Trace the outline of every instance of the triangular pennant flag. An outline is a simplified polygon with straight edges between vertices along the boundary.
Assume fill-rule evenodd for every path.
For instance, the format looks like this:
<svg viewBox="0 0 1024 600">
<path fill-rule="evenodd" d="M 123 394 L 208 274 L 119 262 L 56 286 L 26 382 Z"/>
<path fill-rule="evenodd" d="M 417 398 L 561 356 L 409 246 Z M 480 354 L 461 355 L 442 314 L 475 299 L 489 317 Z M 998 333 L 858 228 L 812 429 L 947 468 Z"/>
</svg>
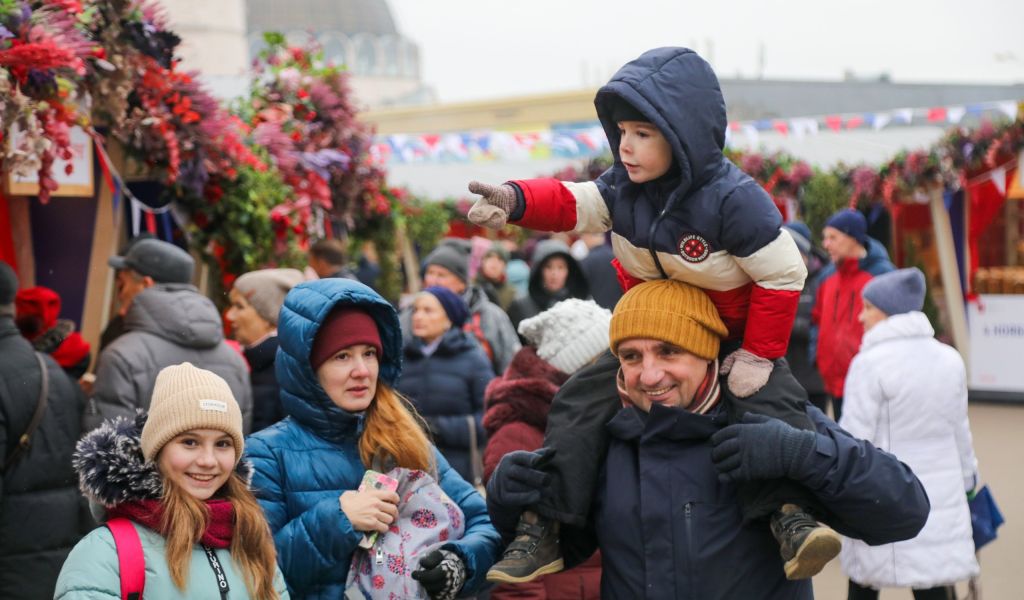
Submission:
<svg viewBox="0 0 1024 600">
<path fill-rule="evenodd" d="M 903 109 L 898 109 L 892 112 L 893 120 L 906 124 L 911 123 L 913 118 L 913 109 L 909 108 L 901 108 Z"/>
<path fill-rule="evenodd" d="M 1006 173 L 1007 171 L 1005 167 L 999 167 L 992 170 L 990 175 L 992 182 L 999 192 L 1001 196 L 1005 196 L 1007 187 L 1006 184 Z"/>
<path fill-rule="evenodd" d="M 863 125 L 864 121 L 863 117 L 856 115 L 857 116 L 852 116 L 847 120 L 845 125 L 847 129 L 855 129 Z"/>
<path fill-rule="evenodd" d="M 945 121 L 947 117 L 947 109 L 944 107 L 934 107 L 927 110 L 927 121 L 931 123 Z"/>
<path fill-rule="evenodd" d="M 819 131 L 818 123 L 815 119 L 803 118 L 790 119 L 790 127 L 795 136 L 800 137 L 810 134 L 817 134 Z"/>
<path fill-rule="evenodd" d="M 842 118 L 839 116 L 826 116 L 825 119 L 825 124 L 831 129 L 836 132 L 840 131 L 842 124 Z"/>
<path fill-rule="evenodd" d="M 961 121 L 966 113 L 966 108 L 963 106 L 952 106 L 947 108 L 947 119 L 950 123 L 957 124 Z"/>
<path fill-rule="evenodd" d="M 1016 119 L 1018 112 L 1018 107 L 1016 102 L 1012 101 L 1005 101 L 997 103 L 998 110 L 1004 114 L 1011 119 Z"/>
<path fill-rule="evenodd" d="M 783 120 L 775 120 L 772 124 L 773 128 L 784 136 L 787 136 L 789 132 L 789 126 L 787 122 Z"/>
<path fill-rule="evenodd" d="M 892 116 L 887 113 L 878 113 L 874 115 L 873 123 L 873 127 L 875 130 L 879 130 L 885 127 L 892 120 Z"/>
</svg>

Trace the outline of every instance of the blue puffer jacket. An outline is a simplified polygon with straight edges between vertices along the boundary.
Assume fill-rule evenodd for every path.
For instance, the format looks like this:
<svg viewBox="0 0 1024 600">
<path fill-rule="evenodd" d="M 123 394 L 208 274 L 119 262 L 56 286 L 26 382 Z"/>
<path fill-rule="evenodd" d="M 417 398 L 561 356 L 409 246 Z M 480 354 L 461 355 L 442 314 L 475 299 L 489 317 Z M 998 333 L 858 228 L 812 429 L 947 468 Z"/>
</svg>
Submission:
<svg viewBox="0 0 1024 600">
<path fill-rule="evenodd" d="M 430 423 L 436 445 L 452 466 L 468 481 L 472 477 L 469 448 L 469 424 L 466 417 L 472 416 L 475 423 L 478 451 L 482 454 L 487 439 L 481 423 L 486 385 L 495 377 L 490 362 L 477 342 L 468 333 L 453 327 L 444 334 L 437 349 L 429 356 L 424 355 L 422 341 L 415 338 L 405 343 L 405 362 L 398 390 L 413 402 L 418 411 Z"/>
<path fill-rule="evenodd" d="M 304 283 L 292 289 L 287 296 L 279 318 L 279 348 L 276 366 L 286 419 L 248 438 L 245 451 L 255 468 L 252 486 L 266 513 L 278 552 L 278 560 L 293 598 L 342 598 L 351 558 L 363 534 L 356 532 L 340 508 L 339 497 L 344 491 L 357 489 L 366 470 L 356 446 L 364 424 L 362 415 L 347 412 L 333 404 L 321 386 L 309 363 L 309 354 L 319 325 L 338 303 L 359 305 L 374 317 L 380 331 L 383 351 L 378 379 L 392 386 L 401 372 L 401 334 L 395 310 L 371 289 L 353 280 L 331 278 Z M 460 555 L 467 568 L 467 580 L 462 593 L 473 593 L 484 581 L 484 576 L 500 551 L 498 534 L 490 524 L 484 501 L 437 452 L 437 469 L 441 488 L 463 509 L 467 528 L 463 538 L 443 546 Z"/>
</svg>

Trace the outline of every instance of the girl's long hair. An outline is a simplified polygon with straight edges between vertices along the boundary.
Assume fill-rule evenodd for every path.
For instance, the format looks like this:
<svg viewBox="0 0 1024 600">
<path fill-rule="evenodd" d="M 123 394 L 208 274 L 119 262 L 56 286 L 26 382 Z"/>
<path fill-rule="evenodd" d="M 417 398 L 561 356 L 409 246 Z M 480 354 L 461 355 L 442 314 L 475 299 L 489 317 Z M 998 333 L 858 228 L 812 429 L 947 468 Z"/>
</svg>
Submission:
<svg viewBox="0 0 1024 600">
<path fill-rule="evenodd" d="M 261 600 L 278 600 L 278 595 L 274 587 L 276 568 L 276 551 L 267 521 L 259 504 L 240 476 L 233 472 L 217 496 L 231 501 L 234 511 L 234 530 L 230 547 L 231 557 L 243 575 L 249 597 Z M 174 584 L 180 591 L 185 592 L 193 548 L 200 540 L 207 527 L 209 516 L 207 505 L 165 477 L 162 501 L 164 508 L 160 530 L 166 541 L 166 561 Z"/>
<path fill-rule="evenodd" d="M 409 402 L 389 386 L 378 380 L 374 400 L 366 410 L 364 430 L 359 441 L 360 456 L 364 465 L 368 468 L 374 468 L 376 458 L 384 464 L 390 460 L 394 462 L 394 466 L 433 472 L 435 466 L 431 444 L 425 432 L 424 422 Z"/>
</svg>

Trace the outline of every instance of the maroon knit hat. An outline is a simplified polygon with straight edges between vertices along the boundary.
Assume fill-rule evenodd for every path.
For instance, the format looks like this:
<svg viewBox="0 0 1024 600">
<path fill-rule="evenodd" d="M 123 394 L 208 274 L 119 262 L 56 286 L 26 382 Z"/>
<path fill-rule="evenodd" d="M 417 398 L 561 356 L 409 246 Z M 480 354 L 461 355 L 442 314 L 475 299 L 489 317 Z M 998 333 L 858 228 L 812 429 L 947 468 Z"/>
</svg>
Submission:
<svg viewBox="0 0 1024 600">
<path fill-rule="evenodd" d="M 374 347 L 378 354 L 378 358 L 382 360 L 382 343 L 376 322 L 370 314 L 359 308 L 345 306 L 332 311 L 325 319 L 315 336 L 309 358 L 311 366 L 315 371 L 338 351 L 356 344 L 366 344 Z"/>
</svg>

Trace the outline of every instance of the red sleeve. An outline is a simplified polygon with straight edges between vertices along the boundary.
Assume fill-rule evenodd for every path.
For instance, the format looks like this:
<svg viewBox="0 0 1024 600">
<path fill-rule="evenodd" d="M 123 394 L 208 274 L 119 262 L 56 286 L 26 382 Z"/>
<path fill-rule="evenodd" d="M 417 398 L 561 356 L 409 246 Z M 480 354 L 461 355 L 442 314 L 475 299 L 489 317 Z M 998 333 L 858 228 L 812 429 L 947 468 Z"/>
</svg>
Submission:
<svg viewBox="0 0 1024 600">
<path fill-rule="evenodd" d="M 754 284 L 751 291 L 750 305 L 743 337 L 743 348 L 755 355 L 772 360 L 785 356 L 799 303 L 800 291 L 770 290 Z"/>
<path fill-rule="evenodd" d="M 516 225 L 533 230 L 558 232 L 569 231 L 575 228 L 577 221 L 577 210 L 575 197 L 559 180 L 552 178 L 517 180 L 509 182 L 518 186 L 524 192 L 525 210 L 522 218 L 515 222 Z"/>
<path fill-rule="evenodd" d="M 524 422 L 514 422 L 503 426 L 491 436 L 487 443 L 482 457 L 483 467 L 483 477 L 485 482 L 489 480 L 501 459 L 507 453 L 518 450 L 533 451 L 543 446 L 543 432 L 534 428 Z"/>
</svg>

